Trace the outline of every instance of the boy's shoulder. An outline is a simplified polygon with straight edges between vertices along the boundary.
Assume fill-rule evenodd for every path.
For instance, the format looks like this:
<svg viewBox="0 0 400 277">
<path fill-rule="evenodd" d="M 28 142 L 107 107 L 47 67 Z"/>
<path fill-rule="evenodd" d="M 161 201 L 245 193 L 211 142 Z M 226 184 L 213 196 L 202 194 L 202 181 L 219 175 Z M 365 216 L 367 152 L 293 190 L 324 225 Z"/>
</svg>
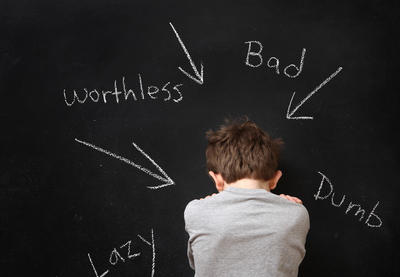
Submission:
<svg viewBox="0 0 400 277">
<path fill-rule="evenodd" d="M 184 211 L 184 215 L 185 219 L 189 217 L 191 214 L 192 216 L 194 212 L 198 207 L 198 201 L 200 201 L 199 199 L 195 199 L 193 200 L 192 200 L 188 203 L 187 204 Z"/>
<path fill-rule="evenodd" d="M 210 203 L 210 199 L 211 200 L 216 198 L 218 194 L 205 198 L 198 199 L 194 199 L 187 203 L 185 210 L 185 212 L 188 211 L 193 210 L 200 209 Z"/>
<path fill-rule="evenodd" d="M 201 218 L 209 216 L 209 214 L 214 212 L 219 206 L 224 205 L 229 205 L 230 203 L 229 199 L 224 198 L 223 193 L 218 193 L 209 197 L 201 199 L 195 199 L 190 201 L 186 206 L 184 212 L 184 216 L 185 220 L 189 220 L 191 218 Z M 279 214 L 284 214 L 288 216 L 288 218 L 309 221 L 309 214 L 307 208 L 302 204 L 296 203 L 283 198 L 276 194 L 270 193 L 265 199 L 269 209 L 273 206 L 273 210 Z"/>
<path fill-rule="evenodd" d="M 217 194 L 210 196 L 206 198 L 198 199 L 194 199 L 189 202 L 188 203 L 185 208 L 184 212 L 185 218 L 192 216 L 198 216 L 202 214 L 202 213 L 206 213 L 207 208 L 211 206 L 218 205 L 217 203 L 218 203 L 221 198 L 221 194 L 217 192 Z"/>
</svg>

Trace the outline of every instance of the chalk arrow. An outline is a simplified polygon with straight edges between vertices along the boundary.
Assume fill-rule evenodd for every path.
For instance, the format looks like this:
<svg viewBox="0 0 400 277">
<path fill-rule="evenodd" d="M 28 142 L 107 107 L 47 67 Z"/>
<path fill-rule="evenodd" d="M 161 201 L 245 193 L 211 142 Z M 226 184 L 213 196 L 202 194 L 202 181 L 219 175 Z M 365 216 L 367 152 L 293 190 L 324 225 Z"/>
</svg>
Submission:
<svg viewBox="0 0 400 277">
<path fill-rule="evenodd" d="M 134 147 L 154 165 L 163 176 L 163 177 L 129 160 L 128 159 L 121 156 L 113 153 L 100 147 L 96 146 L 92 144 L 75 138 L 75 141 L 91 148 L 98 151 L 120 160 L 132 166 L 161 181 L 166 183 L 161 185 L 153 186 L 147 186 L 147 188 L 152 189 L 157 189 L 171 185 L 172 185 L 176 184 L 174 182 L 157 163 L 146 154 L 138 145 L 133 142 L 132 143 Z"/>
<path fill-rule="evenodd" d="M 179 35 L 171 22 L 169 23 L 175 34 L 183 50 L 187 57 L 196 76 L 196 77 L 193 76 L 186 71 L 180 67 L 178 67 L 179 70 L 188 77 L 197 83 L 201 85 L 204 83 L 203 65 L 201 62 L 200 67 L 200 74 L 192 59 L 189 53 Z"/>
<path fill-rule="evenodd" d="M 293 117 L 293 114 L 310 98 L 320 89 L 325 85 L 333 78 L 342 70 L 342 67 L 340 67 L 319 85 L 309 94 L 291 111 L 290 111 L 293 99 L 295 95 L 295 92 L 293 92 L 291 99 L 288 106 L 286 117 L 288 119 L 293 119 L 297 120 L 302 119 L 313 119 L 313 117 L 307 116 L 297 116 Z"/>
</svg>

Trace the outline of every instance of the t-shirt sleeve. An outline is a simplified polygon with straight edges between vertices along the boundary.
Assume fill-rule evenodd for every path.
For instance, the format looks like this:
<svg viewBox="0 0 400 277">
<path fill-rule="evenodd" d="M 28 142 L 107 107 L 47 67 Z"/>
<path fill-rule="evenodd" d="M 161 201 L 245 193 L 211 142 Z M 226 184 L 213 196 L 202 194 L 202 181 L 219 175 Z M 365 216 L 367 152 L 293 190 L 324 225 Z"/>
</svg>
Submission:
<svg viewBox="0 0 400 277">
<path fill-rule="evenodd" d="M 194 201 L 189 202 L 186 207 L 184 213 L 185 229 L 189 236 L 187 244 L 187 255 L 190 267 L 194 270 L 195 270 L 195 266 L 193 253 L 191 244 L 193 240 L 195 234 L 191 222 L 193 219 L 193 204 L 194 204 L 196 200 L 192 200 Z"/>
<path fill-rule="evenodd" d="M 193 253 L 192 250 L 190 241 L 188 239 L 187 250 L 187 255 L 189 263 L 189 266 L 194 270 L 195 270 L 194 261 Z"/>
<path fill-rule="evenodd" d="M 302 225 L 303 233 L 304 231 L 307 236 L 307 234 L 310 228 L 310 219 L 308 211 L 305 207 L 305 206 L 302 205 L 301 208 L 300 217 Z"/>
<path fill-rule="evenodd" d="M 296 234 L 295 238 L 297 238 L 297 242 L 300 247 L 299 247 L 301 254 L 301 260 L 304 258 L 306 251 L 305 247 L 307 235 L 310 228 L 310 224 L 309 215 L 307 210 L 303 205 L 299 205 L 299 207 L 297 210 L 297 214 L 296 223 L 294 227 L 295 234 Z"/>
</svg>

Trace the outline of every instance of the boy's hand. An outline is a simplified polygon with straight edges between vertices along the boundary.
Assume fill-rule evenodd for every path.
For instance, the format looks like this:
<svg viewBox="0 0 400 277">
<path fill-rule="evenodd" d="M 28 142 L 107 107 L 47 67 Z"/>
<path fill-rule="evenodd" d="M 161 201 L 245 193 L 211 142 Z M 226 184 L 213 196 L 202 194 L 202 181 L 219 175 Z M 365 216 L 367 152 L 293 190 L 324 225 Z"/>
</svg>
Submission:
<svg viewBox="0 0 400 277">
<path fill-rule="evenodd" d="M 200 198 L 201 201 L 203 199 L 206 198 L 210 197 L 217 194 L 215 193 L 211 194 L 213 195 L 209 195 L 203 198 Z"/>
<path fill-rule="evenodd" d="M 280 194 L 279 196 L 293 202 L 300 204 L 302 204 L 302 202 L 299 198 L 283 194 Z"/>
</svg>

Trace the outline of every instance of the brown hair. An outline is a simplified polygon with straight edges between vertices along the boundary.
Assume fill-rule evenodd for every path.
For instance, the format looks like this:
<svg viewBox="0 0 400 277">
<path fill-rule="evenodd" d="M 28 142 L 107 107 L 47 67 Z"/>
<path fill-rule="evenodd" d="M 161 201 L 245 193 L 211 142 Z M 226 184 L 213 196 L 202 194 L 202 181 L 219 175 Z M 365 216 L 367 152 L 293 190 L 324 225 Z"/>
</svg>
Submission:
<svg viewBox="0 0 400 277">
<path fill-rule="evenodd" d="M 225 181 L 231 183 L 243 178 L 248 178 L 269 181 L 274 175 L 277 169 L 280 149 L 283 143 L 281 139 L 271 139 L 269 135 L 257 126 L 257 125 L 246 117 L 242 119 L 232 120 L 225 120 L 225 124 L 215 131 L 211 130 L 207 131 L 206 136 L 208 143 L 206 150 L 206 165 L 208 170 L 216 173 L 220 173 Z"/>
</svg>

